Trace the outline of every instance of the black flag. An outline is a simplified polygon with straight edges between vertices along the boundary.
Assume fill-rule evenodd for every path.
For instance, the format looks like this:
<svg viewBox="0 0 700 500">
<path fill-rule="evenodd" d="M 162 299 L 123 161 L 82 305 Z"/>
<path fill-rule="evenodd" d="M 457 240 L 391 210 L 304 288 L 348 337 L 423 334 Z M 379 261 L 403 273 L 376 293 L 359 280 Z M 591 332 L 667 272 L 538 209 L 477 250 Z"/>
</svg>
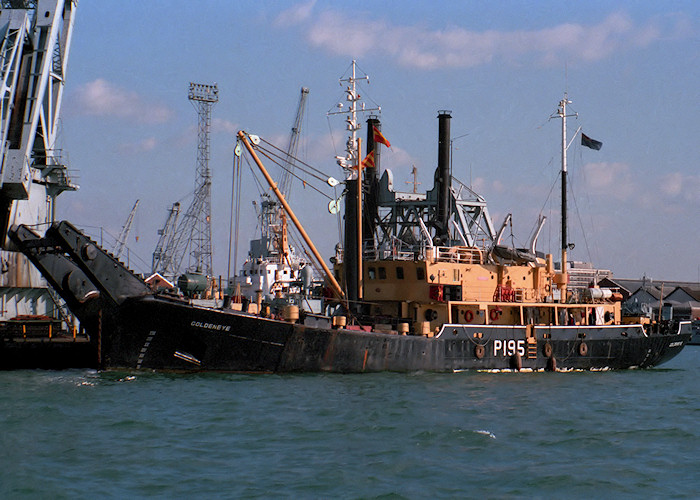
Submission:
<svg viewBox="0 0 700 500">
<path fill-rule="evenodd" d="M 582 133 L 581 136 L 581 144 L 586 147 L 596 150 L 600 150 L 602 146 L 602 142 L 593 139 L 589 137 Z"/>
</svg>

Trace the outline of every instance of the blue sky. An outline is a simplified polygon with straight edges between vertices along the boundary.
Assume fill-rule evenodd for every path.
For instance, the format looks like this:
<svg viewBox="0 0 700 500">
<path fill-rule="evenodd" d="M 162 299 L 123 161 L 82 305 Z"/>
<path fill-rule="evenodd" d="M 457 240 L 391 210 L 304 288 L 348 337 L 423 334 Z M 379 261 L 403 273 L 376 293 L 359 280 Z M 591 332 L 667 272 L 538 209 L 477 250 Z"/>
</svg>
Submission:
<svg viewBox="0 0 700 500">
<path fill-rule="evenodd" d="M 572 257 L 613 270 L 616 277 L 700 281 L 700 148 L 698 118 L 700 99 L 700 4 L 694 1 L 658 2 L 547 1 L 463 2 L 388 1 L 384 2 L 133 1 L 81 0 L 78 5 L 62 114 L 63 131 L 60 140 L 81 190 L 58 197 L 58 216 L 96 231 L 117 235 L 136 199 L 142 199 L 128 243 L 132 267 L 145 271 L 171 204 L 178 200 L 188 207 L 195 180 L 197 114 L 187 97 L 188 82 L 218 83 L 220 100 L 212 112 L 211 156 L 214 264 L 217 274 L 226 274 L 232 159 L 236 131 L 243 129 L 286 147 L 301 85 L 310 88 L 299 156 L 319 169 L 341 178 L 333 156 L 343 148 L 342 120 L 325 115 L 344 95 L 338 81 L 354 58 L 370 80 L 363 97 L 381 106 L 382 129 L 393 147 L 382 154 L 382 166 L 392 169 L 397 188 L 409 181 L 412 164 L 417 166 L 422 189 L 430 189 L 437 156 L 437 110 L 452 110 L 453 174 L 485 196 L 496 226 L 512 211 L 516 245 L 526 244 L 540 211 L 549 217 L 537 249 L 557 252 L 559 234 L 557 189 L 550 195 L 559 167 L 560 121 L 548 120 L 566 91 L 579 118 L 568 121 L 571 133 L 578 128 L 604 144 L 600 152 L 579 147 L 577 140 L 568 152 L 571 184 L 570 238 L 576 245 Z M 293 206 L 325 256 L 329 257 L 337 240 L 337 221 L 326 210 L 327 200 L 295 186 L 291 199 Z M 247 175 L 240 256 L 247 251 L 247 238 L 255 230 L 251 202 L 258 194 Z"/>
</svg>

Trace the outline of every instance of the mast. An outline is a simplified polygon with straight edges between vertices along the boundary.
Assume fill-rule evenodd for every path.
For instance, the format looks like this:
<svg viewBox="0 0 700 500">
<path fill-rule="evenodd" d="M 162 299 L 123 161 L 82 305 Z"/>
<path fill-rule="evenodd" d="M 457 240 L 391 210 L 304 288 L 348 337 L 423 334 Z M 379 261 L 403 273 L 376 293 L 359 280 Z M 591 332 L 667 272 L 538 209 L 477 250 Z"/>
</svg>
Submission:
<svg viewBox="0 0 700 500">
<path fill-rule="evenodd" d="M 357 228 L 357 295 L 360 301 L 363 297 L 363 263 L 362 259 L 363 255 L 363 230 L 362 219 L 363 215 L 362 210 L 363 201 L 362 196 L 363 187 L 362 183 L 363 173 L 363 166 L 358 153 L 357 157 L 357 183 L 356 187 L 357 193 L 357 216 L 356 218 Z M 357 151 L 361 153 L 361 139 L 358 139 L 358 147 Z"/>
<path fill-rule="evenodd" d="M 362 125 L 357 121 L 358 112 L 380 111 L 380 107 L 372 108 L 365 108 L 357 89 L 357 82 L 361 80 L 370 81 L 368 76 L 357 77 L 357 68 L 356 61 L 352 60 L 350 76 L 339 80 L 341 85 L 346 84 L 345 92 L 349 107 L 345 110 L 342 103 L 338 104 L 338 110 L 327 115 L 346 114 L 346 128 L 349 134 L 346 144 L 346 157 L 336 157 L 338 163 L 347 173 L 346 183 L 347 189 L 345 208 L 345 224 L 343 248 L 343 259 L 344 279 L 349 302 L 354 305 L 361 296 L 360 286 L 362 267 L 361 260 L 362 238 L 362 222 L 356 219 L 361 215 L 361 208 L 355 205 L 361 201 L 361 196 L 358 190 L 362 190 L 362 174 L 360 170 L 360 166 L 362 159 L 357 133 Z"/>
<path fill-rule="evenodd" d="M 568 282 L 567 259 L 567 253 L 569 246 L 567 232 L 567 151 L 567 137 L 566 120 L 567 116 L 576 116 L 578 114 L 566 115 L 566 105 L 571 103 L 565 91 L 564 97 L 559 104 L 557 115 L 562 121 L 561 156 L 561 161 L 562 165 L 561 172 L 561 236 L 562 240 L 561 251 L 561 275 L 557 281 L 561 293 L 560 302 L 565 303 L 567 300 L 567 286 Z"/>
</svg>

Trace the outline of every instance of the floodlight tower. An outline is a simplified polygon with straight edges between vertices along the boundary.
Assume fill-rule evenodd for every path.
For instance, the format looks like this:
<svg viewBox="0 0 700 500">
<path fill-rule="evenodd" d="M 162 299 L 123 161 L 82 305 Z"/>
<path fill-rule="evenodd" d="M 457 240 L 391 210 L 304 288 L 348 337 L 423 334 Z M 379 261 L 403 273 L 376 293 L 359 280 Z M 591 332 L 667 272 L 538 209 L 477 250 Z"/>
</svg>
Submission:
<svg viewBox="0 0 700 500">
<path fill-rule="evenodd" d="M 199 84 L 190 82 L 188 97 L 195 107 L 198 114 L 198 142 L 196 175 L 194 199 L 192 205 L 193 210 L 191 214 L 186 214 L 194 219 L 191 236 L 190 266 L 189 270 L 201 273 L 205 275 L 212 275 L 211 216 L 211 172 L 209 167 L 210 147 L 211 109 L 218 100 L 218 88 L 216 84 L 212 85 Z"/>
</svg>

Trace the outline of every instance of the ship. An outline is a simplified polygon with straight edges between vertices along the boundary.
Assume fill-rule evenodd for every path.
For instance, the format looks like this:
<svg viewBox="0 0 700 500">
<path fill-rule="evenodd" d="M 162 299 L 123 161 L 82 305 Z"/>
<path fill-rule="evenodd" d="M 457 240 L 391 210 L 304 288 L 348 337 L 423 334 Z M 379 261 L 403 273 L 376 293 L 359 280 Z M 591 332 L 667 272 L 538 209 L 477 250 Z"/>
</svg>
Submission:
<svg viewBox="0 0 700 500">
<path fill-rule="evenodd" d="M 232 299 L 240 303 L 272 304 L 275 299 L 284 298 L 281 302 L 285 305 L 294 304 L 303 309 L 320 313 L 322 284 L 315 276 L 311 265 L 297 254 L 294 247 L 289 244 L 287 222 L 283 211 L 277 202 L 272 200 L 269 195 L 261 196 L 258 215 L 260 231 L 260 238 L 250 240 L 250 250 L 237 276 L 229 280 L 229 291 Z"/>
<path fill-rule="evenodd" d="M 253 159 L 324 275 L 324 304 L 320 313 L 306 310 L 291 301 L 273 311 L 268 305 L 227 302 L 226 307 L 203 307 L 182 296 L 154 291 L 137 275 L 67 220 L 53 224 L 42 234 L 27 225 L 13 227 L 9 236 L 66 302 L 91 337 L 97 366 L 102 369 L 244 372 L 251 373 L 320 372 L 356 373 L 386 371 L 553 371 L 649 368 L 665 362 L 677 355 L 690 339 L 690 322 L 660 320 L 646 324 L 622 317 L 619 294 L 615 290 L 593 286 L 579 294 L 567 288 L 566 198 L 567 95 L 559 103 L 555 117 L 562 119 L 562 252 L 558 269 L 552 255 L 536 251 L 537 232 L 527 248 L 514 248 L 501 242 L 507 219 L 497 232 L 491 221 L 484 198 L 452 177 L 450 162 L 450 111 L 438 112 L 438 158 L 433 188 L 423 193 L 402 193 L 394 190 L 391 170 L 380 171 L 381 145 L 387 144 L 377 117 L 368 118 L 365 156 L 358 136 L 356 80 L 354 63 L 352 75 L 346 80 L 349 103 L 347 156 L 338 160 L 346 169 L 344 213 L 345 232 L 328 267 L 257 154 L 263 143 L 259 137 L 240 130 L 239 145 Z"/>
</svg>

